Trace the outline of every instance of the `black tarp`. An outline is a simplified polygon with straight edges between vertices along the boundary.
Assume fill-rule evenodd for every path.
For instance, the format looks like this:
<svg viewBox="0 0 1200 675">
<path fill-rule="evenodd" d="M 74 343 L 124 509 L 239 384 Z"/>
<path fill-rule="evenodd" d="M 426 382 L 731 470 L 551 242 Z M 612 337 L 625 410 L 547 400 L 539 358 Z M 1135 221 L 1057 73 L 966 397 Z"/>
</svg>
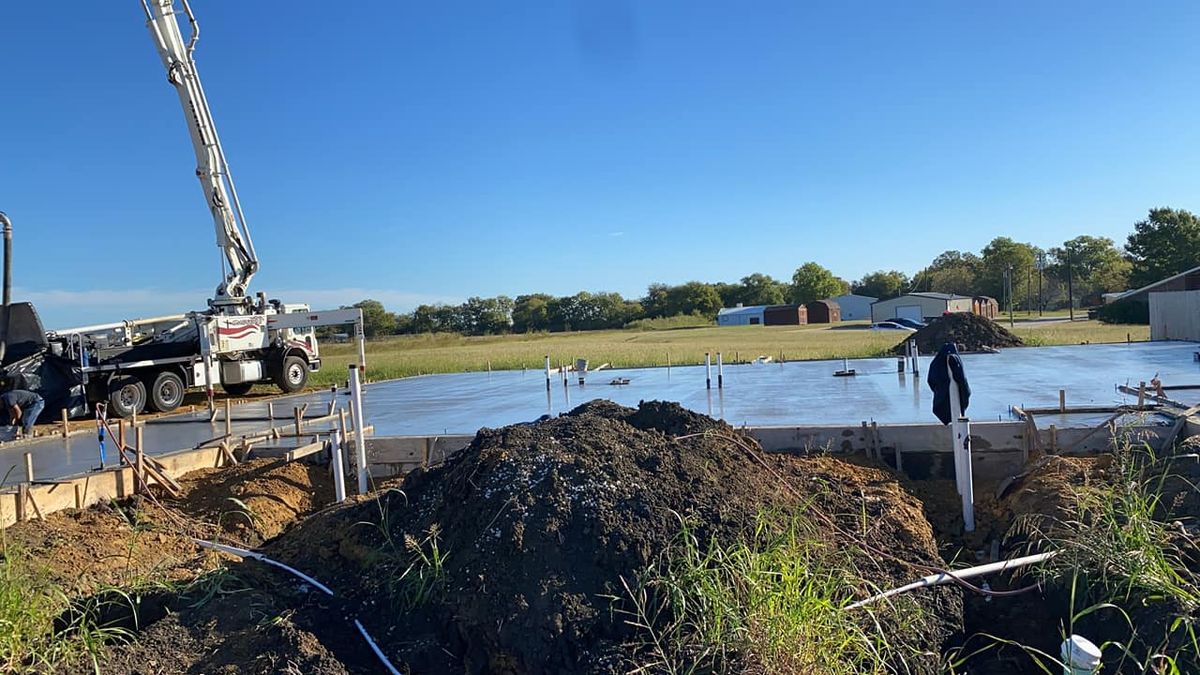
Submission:
<svg viewBox="0 0 1200 675">
<path fill-rule="evenodd" d="M 950 403 L 950 394 L 951 372 L 958 385 L 962 413 L 965 413 L 968 407 L 971 392 L 960 357 L 954 344 L 947 341 L 941 348 L 931 363 L 927 377 L 927 382 L 933 393 L 933 413 L 945 426 L 953 421 Z"/>
</svg>

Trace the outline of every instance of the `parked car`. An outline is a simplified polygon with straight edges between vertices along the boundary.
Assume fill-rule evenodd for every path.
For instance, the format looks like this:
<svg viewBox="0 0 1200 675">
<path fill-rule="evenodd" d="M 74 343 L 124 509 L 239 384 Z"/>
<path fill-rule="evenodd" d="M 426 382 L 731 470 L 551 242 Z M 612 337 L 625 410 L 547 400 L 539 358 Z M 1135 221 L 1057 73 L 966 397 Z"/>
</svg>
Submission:
<svg viewBox="0 0 1200 675">
<path fill-rule="evenodd" d="M 916 332 L 916 329 L 903 325 L 890 320 L 888 321 L 882 321 L 871 324 L 871 330 L 897 330 L 907 332 Z"/>
<path fill-rule="evenodd" d="M 888 321 L 916 330 L 927 326 L 927 324 L 923 322 L 908 318 L 894 318 Z"/>
</svg>

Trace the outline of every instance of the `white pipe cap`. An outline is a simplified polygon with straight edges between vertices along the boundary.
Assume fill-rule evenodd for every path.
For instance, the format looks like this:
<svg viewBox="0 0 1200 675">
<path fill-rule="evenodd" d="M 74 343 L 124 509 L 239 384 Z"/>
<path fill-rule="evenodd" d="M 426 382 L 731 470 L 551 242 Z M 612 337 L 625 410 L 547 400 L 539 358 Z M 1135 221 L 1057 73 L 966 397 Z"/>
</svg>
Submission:
<svg viewBox="0 0 1200 675">
<path fill-rule="evenodd" d="M 1089 640 L 1081 636 L 1073 634 L 1062 643 L 1061 654 L 1064 665 L 1064 673 L 1068 675 L 1082 675 L 1096 671 L 1101 663 L 1101 649 Z"/>
</svg>

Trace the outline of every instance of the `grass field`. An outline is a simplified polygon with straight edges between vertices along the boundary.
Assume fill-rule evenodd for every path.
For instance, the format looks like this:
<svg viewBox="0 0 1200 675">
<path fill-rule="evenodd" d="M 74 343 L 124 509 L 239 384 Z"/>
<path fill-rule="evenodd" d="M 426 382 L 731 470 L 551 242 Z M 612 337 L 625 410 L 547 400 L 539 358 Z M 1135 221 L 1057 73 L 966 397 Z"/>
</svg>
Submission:
<svg viewBox="0 0 1200 675">
<path fill-rule="evenodd" d="M 827 326 L 754 326 L 683 328 L 671 330 L 623 330 L 474 337 L 445 334 L 399 336 L 367 343 L 368 378 L 375 381 L 421 374 L 527 368 L 540 370 L 547 354 L 555 366 L 586 357 L 594 367 L 605 362 L 615 367 L 653 366 L 703 363 L 704 352 L 722 352 L 726 361 L 749 360 L 764 355 L 790 360 L 880 356 L 904 338 L 903 332 L 867 330 L 863 322 Z M 1017 323 L 1014 331 L 1033 346 L 1110 342 L 1139 341 L 1148 340 L 1148 326 L 1107 325 L 1089 320 L 1070 323 Z M 323 369 L 309 381 L 316 387 L 346 380 L 346 366 L 356 360 L 354 344 L 322 344 Z"/>
</svg>

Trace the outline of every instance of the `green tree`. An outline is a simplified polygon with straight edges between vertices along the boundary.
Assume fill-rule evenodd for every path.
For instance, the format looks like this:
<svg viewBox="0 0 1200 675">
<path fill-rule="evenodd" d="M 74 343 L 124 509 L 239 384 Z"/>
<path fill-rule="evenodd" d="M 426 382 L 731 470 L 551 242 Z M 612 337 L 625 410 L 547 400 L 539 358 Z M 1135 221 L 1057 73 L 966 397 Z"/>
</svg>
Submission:
<svg viewBox="0 0 1200 675">
<path fill-rule="evenodd" d="M 1135 232 L 1129 235 L 1126 250 L 1132 264 L 1129 282 L 1133 287 L 1140 287 L 1179 273 L 1200 265 L 1200 218 L 1185 209 L 1157 208 L 1149 211 L 1148 218 L 1134 225 Z"/>
<path fill-rule="evenodd" d="M 396 330 L 397 319 L 394 313 L 388 312 L 380 301 L 368 299 L 354 304 L 352 307 L 361 309 L 363 316 L 363 325 L 364 333 L 367 338 L 393 334 Z"/>
<path fill-rule="evenodd" d="M 714 285 L 696 281 L 691 281 L 681 285 L 673 287 L 669 290 L 667 303 L 668 311 L 664 316 L 695 314 L 714 319 L 722 306 L 721 298 Z"/>
<path fill-rule="evenodd" d="M 852 284 L 851 289 L 854 293 L 880 299 L 886 299 L 900 296 L 908 287 L 910 282 L 908 276 L 904 273 L 896 270 L 884 271 L 880 270 L 868 274 Z"/>
<path fill-rule="evenodd" d="M 645 311 L 645 315 L 650 318 L 656 318 L 669 316 L 670 307 L 669 304 L 671 287 L 665 284 L 659 283 L 653 283 L 648 287 L 646 295 L 642 302 Z"/>
<path fill-rule="evenodd" d="M 790 290 L 790 299 L 793 303 L 802 304 L 836 296 L 846 293 L 850 284 L 835 276 L 832 272 L 815 262 L 807 262 L 797 269 L 794 273 Z"/>
<path fill-rule="evenodd" d="M 1068 279 L 1067 268 L 1069 262 L 1076 299 L 1127 289 L 1131 265 L 1111 238 L 1082 235 L 1067 241 L 1060 247 L 1051 247 L 1048 252 L 1053 261 L 1046 269 L 1054 277 L 1064 283 Z"/>
<path fill-rule="evenodd" d="M 550 330 L 551 323 L 549 309 L 549 303 L 554 299 L 551 295 L 539 293 L 518 296 L 515 301 L 512 313 L 513 324 L 512 329 L 514 333 L 524 333 Z"/>
<path fill-rule="evenodd" d="M 979 291 L 1000 301 L 1003 309 L 1008 309 L 1004 302 L 1006 273 L 1011 275 L 1012 302 L 1014 307 L 1019 306 L 1027 300 L 1029 292 L 1028 286 L 1024 281 L 1036 272 L 1036 261 L 1041 251 L 1030 244 L 1017 242 L 1007 237 L 995 237 L 981 252 L 982 266 L 978 281 Z"/>
<path fill-rule="evenodd" d="M 950 293 L 962 295 L 973 295 L 980 294 L 979 279 L 982 267 L 982 260 L 974 253 L 949 250 L 936 256 L 929 266 L 917 273 L 911 281 L 910 288 L 915 291 Z"/>
<path fill-rule="evenodd" d="M 759 273 L 754 273 L 740 279 L 739 290 L 735 303 L 740 302 L 746 306 L 771 305 L 783 304 L 786 300 L 787 286 L 768 275 Z"/>
</svg>

